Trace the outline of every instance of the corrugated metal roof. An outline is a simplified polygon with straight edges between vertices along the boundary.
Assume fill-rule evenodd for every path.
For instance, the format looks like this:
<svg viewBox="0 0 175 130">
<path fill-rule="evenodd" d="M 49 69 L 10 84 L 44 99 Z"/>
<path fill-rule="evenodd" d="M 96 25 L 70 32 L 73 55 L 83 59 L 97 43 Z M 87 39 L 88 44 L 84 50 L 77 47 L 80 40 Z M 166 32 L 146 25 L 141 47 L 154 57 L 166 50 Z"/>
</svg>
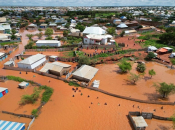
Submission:
<svg viewBox="0 0 175 130">
<path fill-rule="evenodd" d="M 30 64 L 30 65 L 43 58 L 47 56 L 41 54 L 37 54 L 32 56 L 31 56 L 17 63 L 26 64 Z"/>
<path fill-rule="evenodd" d="M 122 28 L 124 28 L 128 27 L 125 23 L 121 23 L 121 24 L 116 27 Z"/>
<path fill-rule="evenodd" d="M 132 117 L 135 123 L 136 127 L 147 127 L 148 126 L 146 122 L 142 116 L 137 116 L 139 117 Z"/>
<path fill-rule="evenodd" d="M 1 52 L 0 53 L 0 57 L 6 54 Z"/>
<path fill-rule="evenodd" d="M 48 70 L 52 70 L 57 72 L 61 72 L 64 67 L 71 67 L 71 65 L 66 64 L 59 62 L 54 62 L 52 63 L 46 63 L 42 69 L 39 71 L 43 72 L 47 72 Z"/>
<path fill-rule="evenodd" d="M 76 76 L 77 76 L 91 80 L 95 75 L 98 71 L 98 69 L 87 65 L 83 65 L 72 74 Z"/>
<path fill-rule="evenodd" d="M 60 41 L 54 40 L 39 40 L 36 42 L 37 44 L 40 43 L 44 44 L 53 43 L 60 43 Z"/>
<path fill-rule="evenodd" d="M 0 87 L 0 92 L 2 92 L 7 89 L 9 88 L 6 88 Z M 1 130 L 1 129 L 0 128 L 0 130 Z"/>
<path fill-rule="evenodd" d="M 99 27 L 86 27 L 84 31 L 83 32 L 83 33 L 88 34 L 105 34 L 106 32 L 106 31 Z"/>
<path fill-rule="evenodd" d="M 25 123 L 21 123 L 8 121 L 0 120 L 0 130 L 20 130 L 24 127 L 22 126 L 25 126 Z"/>
<path fill-rule="evenodd" d="M 25 86 L 29 83 L 22 81 L 24 82 L 22 82 L 18 85 L 22 86 Z"/>
</svg>

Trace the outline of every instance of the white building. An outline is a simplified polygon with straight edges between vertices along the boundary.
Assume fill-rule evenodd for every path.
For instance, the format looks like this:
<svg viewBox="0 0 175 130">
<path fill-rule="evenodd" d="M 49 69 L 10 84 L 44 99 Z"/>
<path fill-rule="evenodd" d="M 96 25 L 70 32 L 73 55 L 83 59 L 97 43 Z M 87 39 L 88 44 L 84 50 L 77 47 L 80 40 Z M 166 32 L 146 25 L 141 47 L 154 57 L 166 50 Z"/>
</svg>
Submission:
<svg viewBox="0 0 175 130">
<path fill-rule="evenodd" d="M 87 65 L 82 65 L 82 66 L 73 73 L 72 72 L 73 77 L 71 77 L 81 81 L 86 81 L 87 82 L 91 81 L 94 76 L 95 76 L 98 71 L 98 69 Z"/>
<path fill-rule="evenodd" d="M 29 69 L 33 69 L 39 66 L 45 62 L 46 60 L 46 56 L 41 54 L 38 54 L 31 56 L 17 63 L 19 68 L 24 68 L 27 69 L 25 68 Z"/>
<path fill-rule="evenodd" d="M 61 45 L 60 41 L 54 40 L 39 40 L 36 42 L 36 46 L 44 46 L 57 47 L 61 46 Z"/>
<path fill-rule="evenodd" d="M 111 41 L 109 40 L 113 37 L 110 35 L 102 35 L 90 34 L 88 35 L 87 35 L 83 38 L 84 42 L 84 44 L 95 44 L 102 45 L 100 44 L 104 45 L 109 41 Z"/>
<path fill-rule="evenodd" d="M 106 34 L 106 31 L 99 27 L 86 27 L 84 31 L 83 30 L 83 35 L 91 34 L 95 34 L 100 35 Z"/>
</svg>

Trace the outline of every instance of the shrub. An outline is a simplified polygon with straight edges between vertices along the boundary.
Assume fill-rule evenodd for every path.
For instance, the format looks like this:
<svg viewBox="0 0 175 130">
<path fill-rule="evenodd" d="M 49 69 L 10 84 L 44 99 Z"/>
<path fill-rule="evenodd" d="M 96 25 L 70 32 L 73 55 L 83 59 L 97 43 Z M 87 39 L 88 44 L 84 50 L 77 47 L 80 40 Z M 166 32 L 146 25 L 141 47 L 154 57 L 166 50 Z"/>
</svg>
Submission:
<svg viewBox="0 0 175 130">
<path fill-rule="evenodd" d="M 88 57 L 84 56 L 80 56 L 78 62 L 79 65 L 85 65 L 83 64 L 89 65 L 90 63 L 90 61 Z"/>
<path fill-rule="evenodd" d="M 149 61 L 149 60 L 153 60 L 151 59 L 156 57 L 154 53 L 153 52 L 149 52 L 147 56 L 144 58 Z"/>
<path fill-rule="evenodd" d="M 42 100 L 41 98 L 42 102 L 48 102 L 50 98 L 53 93 L 53 88 L 46 86 L 40 86 L 40 89 L 44 89 L 45 91 L 42 95 Z"/>
<path fill-rule="evenodd" d="M 23 95 L 21 99 L 20 104 L 23 105 L 30 103 L 32 103 L 32 104 L 36 102 L 38 100 L 40 92 L 42 92 L 37 88 L 35 86 L 33 94 L 29 95 Z"/>
<path fill-rule="evenodd" d="M 24 60 L 24 57 L 21 57 L 22 60 Z"/>
<path fill-rule="evenodd" d="M 140 63 L 136 66 L 138 67 L 136 68 L 138 72 L 139 72 L 143 73 L 146 69 L 146 67 L 144 63 Z"/>
<path fill-rule="evenodd" d="M 69 85 L 72 86 L 79 87 L 80 85 L 75 82 L 71 81 L 70 80 Z"/>
<path fill-rule="evenodd" d="M 19 77 L 11 76 L 6 76 L 8 80 L 13 80 L 19 82 L 23 82 L 24 81 L 28 82 L 32 84 L 35 83 L 33 81 L 24 79 Z"/>
<path fill-rule="evenodd" d="M 136 82 L 140 79 L 140 75 L 137 75 L 133 73 L 130 73 L 130 76 L 128 78 L 130 81 L 131 82 L 134 84 L 136 84 Z"/>
<path fill-rule="evenodd" d="M 33 116 L 38 117 L 38 113 L 37 115 L 38 111 L 37 109 L 33 109 L 31 113 Z"/>
<path fill-rule="evenodd" d="M 120 69 L 121 69 L 122 73 L 126 73 L 126 72 L 131 70 L 132 68 L 131 64 L 128 62 L 125 61 L 127 60 L 120 60 L 122 61 L 118 64 Z"/>
<path fill-rule="evenodd" d="M 148 72 L 152 79 L 152 76 L 156 75 L 156 72 L 152 69 L 150 70 L 148 71 L 150 72 Z"/>
</svg>

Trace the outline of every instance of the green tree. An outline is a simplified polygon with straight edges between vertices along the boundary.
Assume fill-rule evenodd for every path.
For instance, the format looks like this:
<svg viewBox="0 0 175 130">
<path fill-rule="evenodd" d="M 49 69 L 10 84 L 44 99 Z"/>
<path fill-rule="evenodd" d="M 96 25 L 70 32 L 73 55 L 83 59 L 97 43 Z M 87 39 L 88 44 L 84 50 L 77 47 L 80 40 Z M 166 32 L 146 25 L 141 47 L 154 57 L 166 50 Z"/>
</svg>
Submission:
<svg viewBox="0 0 175 130">
<path fill-rule="evenodd" d="M 43 30 L 40 28 L 37 30 L 40 32 Z"/>
<path fill-rule="evenodd" d="M 41 32 L 35 35 L 38 36 L 38 37 L 40 40 L 43 35 Z"/>
<path fill-rule="evenodd" d="M 123 37 L 125 33 L 125 31 L 122 31 L 120 34 L 121 37 Z"/>
<path fill-rule="evenodd" d="M 14 29 L 12 29 L 12 34 L 16 34 L 16 30 Z"/>
<path fill-rule="evenodd" d="M 45 35 L 49 36 L 48 37 L 52 35 L 53 35 L 53 29 L 51 28 L 47 28 L 45 31 Z"/>
<path fill-rule="evenodd" d="M 137 68 L 137 71 L 142 73 L 145 72 L 146 68 L 145 64 L 144 63 L 140 63 L 138 64 L 136 70 Z"/>
<path fill-rule="evenodd" d="M 152 76 L 156 75 L 156 71 L 155 73 L 154 69 L 150 69 L 152 70 L 148 70 L 150 71 L 148 72 L 152 79 Z"/>
<path fill-rule="evenodd" d="M 12 34 L 11 39 L 14 40 L 17 38 L 14 34 Z"/>
<path fill-rule="evenodd" d="M 78 23 L 75 28 L 81 30 L 79 31 L 83 32 L 85 28 L 85 26 L 80 23 Z"/>
<path fill-rule="evenodd" d="M 111 27 L 107 29 L 107 33 L 113 35 L 117 34 L 116 33 L 116 31 L 115 27 Z"/>
<path fill-rule="evenodd" d="M 118 63 L 120 70 L 121 68 L 122 73 L 126 73 L 126 72 L 131 70 L 132 68 L 131 63 L 126 61 L 127 60 L 121 60 L 119 64 Z"/>
<path fill-rule="evenodd" d="M 81 66 L 82 65 L 89 65 L 90 63 L 90 61 L 88 57 L 84 56 L 80 56 L 78 60 L 78 64 Z"/>
<path fill-rule="evenodd" d="M 66 37 L 68 36 L 68 31 L 66 30 L 63 31 L 63 36 Z"/>
<path fill-rule="evenodd" d="M 32 40 L 33 34 L 26 34 L 26 36 L 30 39 L 28 40 Z"/>
<path fill-rule="evenodd" d="M 151 59 L 156 57 L 154 53 L 153 52 L 149 52 L 147 56 L 144 58 L 147 60 L 153 60 Z"/>
<path fill-rule="evenodd" d="M 163 98 L 165 98 L 169 96 L 170 94 L 174 94 L 175 92 L 175 85 L 171 83 L 172 84 L 168 84 L 164 82 L 156 84 L 152 85 L 155 87 L 157 92 L 162 95 Z"/>
<path fill-rule="evenodd" d="M 137 81 L 139 81 L 140 77 L 141 76 L 133 73 L 130 73 L 130 76 L 128 77 L 129 81 L 133 83 L 134 84 L 136 84 Z"/>
<path fill-rule="evenodd" d="M 173 65 L 175 65 L 175 59 L 173 57 L 171 60 L 170 58 L 171 63 L 172 63 L 171 67 L 172 69 Z"/>
<path fill-rule="evenodd" d="M 50 36 L 48 37 L 46 37 L 45 40 L 52 40 L 52 37 Z"/>
</svg>

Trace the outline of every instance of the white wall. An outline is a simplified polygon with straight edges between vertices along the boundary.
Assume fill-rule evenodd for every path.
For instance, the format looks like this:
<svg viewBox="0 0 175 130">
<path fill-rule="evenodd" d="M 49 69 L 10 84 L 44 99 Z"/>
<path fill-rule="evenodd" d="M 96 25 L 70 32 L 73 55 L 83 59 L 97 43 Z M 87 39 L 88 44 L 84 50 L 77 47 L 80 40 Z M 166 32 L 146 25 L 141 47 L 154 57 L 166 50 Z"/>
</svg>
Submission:
<svg viewBox="0 0 175 130">
<path fill-rule="evenodd" d="M 17 63 L 19 68 L 24 68 L 33 69 L 37 67 L 46 61 L 46 58 L 42 58 L 44 59 L 41 59 L 38 61 L 32 64 L 32 65 L 20 63 Z"/>
<path fill-rule="evenodd" d="M 90 44 L 90 40 L 91 39 L 87 38 L 82 39 L 84 40 L 84 44 Z"/>
<path fill-rule="evenodd" d="M 107 38 L 101 40 L 101 44 L 104 45 L 107 43 Z"/>
</svg>

